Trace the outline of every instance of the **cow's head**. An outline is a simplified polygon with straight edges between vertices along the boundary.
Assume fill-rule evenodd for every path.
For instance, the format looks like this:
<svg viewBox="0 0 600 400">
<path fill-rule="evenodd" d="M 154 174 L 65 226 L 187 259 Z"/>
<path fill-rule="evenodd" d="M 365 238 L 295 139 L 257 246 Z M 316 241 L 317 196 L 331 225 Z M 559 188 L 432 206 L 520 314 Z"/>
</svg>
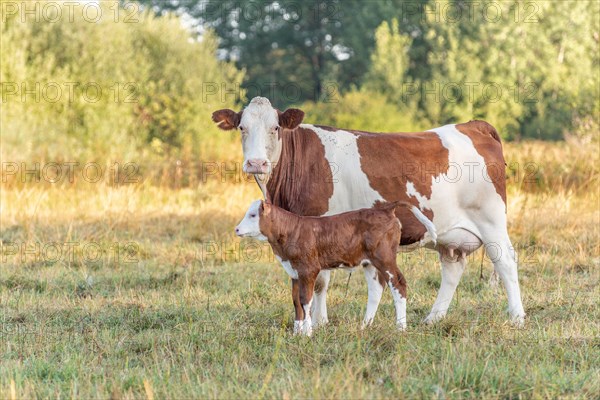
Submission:
<svg viewBox="0 0 600 400">
<path fill-rule="evenodd" d="M 237 113 L 229 109 L 215 111 L 212 116 L 213 121 L 217 123 L 220 128 L 224 130 L 240 129 L 242 138 L 242 145 L 244 156 L 243 171 L 250 174 L 267 174 L 271 172 L 273 163 L 277 162 L 281 153 L 281 141 L 280 130 L 285 129 L 295 129 L 301 123 L 305 113 L 298 109 L 291 109 L 281 112 L 273 107 L 268 99 L 261 97 L 255 97 L 244 110 Z"/>
</svg>

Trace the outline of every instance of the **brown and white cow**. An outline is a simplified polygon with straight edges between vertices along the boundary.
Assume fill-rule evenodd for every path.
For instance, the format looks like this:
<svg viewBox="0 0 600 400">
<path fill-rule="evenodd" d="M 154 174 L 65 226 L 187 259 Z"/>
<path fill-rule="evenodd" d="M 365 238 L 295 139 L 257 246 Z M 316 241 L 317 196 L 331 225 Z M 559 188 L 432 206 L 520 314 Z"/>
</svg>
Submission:
<svg viewBox="0 0 600 400">
<path fill-rule="evenodd" d="M 251 204 L 244 217 L 235 230 L 237 236 L 244 237 L 251 237 L 261 240 L 268 240 L 276 256 L 292 280 L 292 294 L 295 311 L 294 333 L 301 333 L 309 336 L 313 333 L 310 311 L 316 279 L 321 271 L 337 268 L 375 267 L 379 274 L 373 277 L 379 287 L 389 286 L 393 296 L 396 312 L 396 325 L 401 330 L 406 329 L 406 282 L 396 263 L 396 254 L 401 235 L 401 225 L 394 212 L 398 206 L 406 206 L 426 228 L 435 243 L 436 236 L 435 227 L 416 206 L 406 202 L 377 203 L 374 208 L 367 208 L 329 216 L 318 217 L 312 216 L 300 216 L 268 203 L 258 200 Z M 371 324 L 378 308 L 379 302 L 368 302 L 362 328 Z"/>
<path fill-rule="evenodd" d="M 407 201 L 419 207 L 435 225 L 438 234 L 436 247 L 442 266 L 442 282 L 436 301 L 425 321 L 431 323 L 445 316 L 466 264 L 466 256 L 483 244 L 507 290 L 509 313 L 513 322 L 522 326 L 525 317 L 518 280 L 516 256 L 507 231 L 505 175 L 505 164 L 499 134 L 489 123 L 480 121 L 448 125 L 422 132 L 380 134 L 301 123 L 305 112 L 293 108 L 282 112 L 272 107 L 268 99 L 256 96 L 240 113 L 225 109 L 214 112 L 212 118 L 224 130 L 240 128 L 244 155 L 244 171 L 255 175 L 263 193 L 276 205 L 297 214 L 312 216 L 331 215 L 373 206 L 376 201 Z M 428 235 L 423 225 L 406 208 L 398 208 L 396 212 L 403 225 L 400 246 L 417 246 L 425 244 Z M 312 308 L 313 324 L 327 323 L 326 294 L 331 271 L 320 272 Z M 369 300 L 380 298 L 383 289 L 369 286 Z M 373 267 L 364 269 L 368 283 L 376 281 L 370 278 L 379 272 Z"/>
</svg>

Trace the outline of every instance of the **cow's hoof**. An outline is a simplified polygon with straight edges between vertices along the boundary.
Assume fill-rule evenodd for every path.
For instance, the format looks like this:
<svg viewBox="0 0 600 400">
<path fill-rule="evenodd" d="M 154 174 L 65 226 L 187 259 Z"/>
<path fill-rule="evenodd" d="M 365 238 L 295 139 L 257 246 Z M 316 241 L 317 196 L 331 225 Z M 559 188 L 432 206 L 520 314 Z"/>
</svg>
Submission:
<svg viewBox="0 0 600 400">
<path fill-rule="evenodd" d="M 403 332 L 405 332 L 407 329 L 407 324 L 405 323 L 399 323 L 395 326 L 397 326 L 398 331 Z"/>
<path fill-rule="evenodd" d="M 447 313 L 443 313 L 439 312 L 440 313 L 430 313 L 423 321 L 423 323 L 430 325 L 432 325 L 438 322 L 444 318 L 446 314 Z"/>
<path fill-rule="evenodd" d="M 524 328 L 525 324 L 525 314 L 520 314 L 522 315 L 516 315 L 511 317 L 510 321 L 513 326 L 517 328 Z"/>
<path fill-rule="evenodd" d="M 323 326 L 329 323 L 328 318 L 325 317 L 325 318 L 316 319 L 312 321 L 312 327 L 315 328 Z"/>
<path fill-rule="evenodd" d="M 373 319 L 365 319 L 361 324 L 360 330 L 364 330 L 371 326 L 372 322 L 373 324 Z"/>
</svg>

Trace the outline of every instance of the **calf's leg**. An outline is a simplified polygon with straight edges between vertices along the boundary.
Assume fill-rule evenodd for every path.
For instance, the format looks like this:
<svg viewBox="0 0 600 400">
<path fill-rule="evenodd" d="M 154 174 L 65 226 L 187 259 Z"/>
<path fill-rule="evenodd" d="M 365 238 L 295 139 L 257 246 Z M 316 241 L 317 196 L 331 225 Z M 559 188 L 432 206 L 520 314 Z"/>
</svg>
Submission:
<svg viewBox="0 0 600 400">
<path fill-rule="evenodd" d="M 380 272 L 371 263 L 364 268 L 365 277 L 368 287 L 368 299 L 365 316 L 361 328 L 364 329 L 372 323 L 378 308 L 384 289 L 383 283 L 380 280 Z"/>
<path fill-rule="evenodd" d="M 313 301 L 313 297 L 315 281 L 314 277 L 303 277 L 301 276 L 298 281 L 298 300 L 303 312 L 303 319 L 300 320 L 298 311 L 296 312 L 295 331 L 296 332 L 310 337 L 312 333 L 311 306 Z M 298 326 L 297 332 L 296 331 L 296 326 Z"/>
<path fill-rule="evenodd" d="M 395 264 L 393 265 L 389 265 L 385 271 L 389 278 L 387 283 L 391 290 L 394 302 L 396 314 L 396 324 L 398 329 L 402 331 L 406 329 L 407 325 L 406 309 L 407 299 L 407 287 L 405 278 Z"/>
</svg>

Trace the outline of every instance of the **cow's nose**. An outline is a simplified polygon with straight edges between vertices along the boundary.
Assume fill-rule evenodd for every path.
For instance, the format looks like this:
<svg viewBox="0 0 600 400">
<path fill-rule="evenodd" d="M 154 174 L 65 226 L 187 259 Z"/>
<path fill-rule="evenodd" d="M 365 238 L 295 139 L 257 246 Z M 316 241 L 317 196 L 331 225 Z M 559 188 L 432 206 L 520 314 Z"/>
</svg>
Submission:
<svg viewBox="0 0 600 400">
<path fill-rule="evenodd" d="M 262 159 L 248 159 L 246 162 L 244 170 L 245 172 L 253 174 L 262 173 L 267 173 L 269 169 L 269 167 L 268 160 Z"/>
<path fill-rule="evenodd" d="M 260 167 L 267 166 L 267 160 L 261 159 L 249 159 L 247 162 L 249 166 L 254 167 Z"/>
</svg>

